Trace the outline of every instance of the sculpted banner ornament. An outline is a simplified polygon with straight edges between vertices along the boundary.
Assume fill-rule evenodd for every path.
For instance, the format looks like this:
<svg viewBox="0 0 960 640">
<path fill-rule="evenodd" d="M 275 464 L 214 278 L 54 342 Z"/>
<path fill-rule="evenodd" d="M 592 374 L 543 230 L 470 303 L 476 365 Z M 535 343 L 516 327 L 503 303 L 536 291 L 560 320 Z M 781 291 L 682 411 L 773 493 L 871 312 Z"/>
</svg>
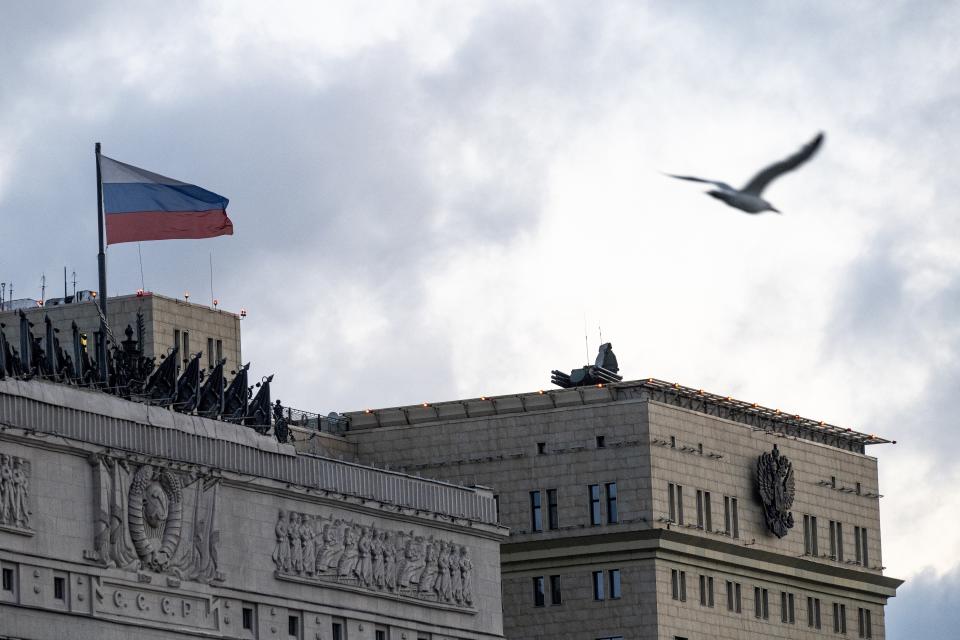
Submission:
<svg viewBox="0 0 960 640">
<path fill-rule="evenodd" d="M 276 540 L 273 557 L 278 577 L 321 583 L 345 585 L 463 608 L 473 607 L 473 564 L 468 547 L 448 541 L 414 535 L 413 531 L 407 532 L 379 529 L 374 525 L 363 525 L 347 520 L 323 517 L 280 510 L 275 528 Z"/>
<path fill-rule="evenodd" d="M 130 571 L 146 570 L 186 580 L 208 583 L 225 579 L 218 567 L 218 547 L 221 533 L 215 527 L 219 480 L 196 472 L 183 472 L 148 464 L 133 467 L 124 459 L 102 455 L 92 458 L 96 484 L 96 505 L 94 551 L 87 553 L 87 558 L 104 566 L 121 568 Z"/>
<path fill-rule="evenodd" d="M 786 457 L 781 455 L 776 445 L 774 445 L 773 452 L 760 455 L 757 465 L 757 486 L 767 526 L 770 531 L 779 538 L 783 538 L 794 524 L 793 514 L 789 511 L 793 504 L 795 493 L 795 482 L 792 464 Z"/>
<path fill-rule="evenodd" d="M 0 526 L 5 530 L 17 533 L 31 534 L 30 523 L 29 497 L 30 481 L 30 463 L 22 458 L 0 453 Z"/>
</svg>

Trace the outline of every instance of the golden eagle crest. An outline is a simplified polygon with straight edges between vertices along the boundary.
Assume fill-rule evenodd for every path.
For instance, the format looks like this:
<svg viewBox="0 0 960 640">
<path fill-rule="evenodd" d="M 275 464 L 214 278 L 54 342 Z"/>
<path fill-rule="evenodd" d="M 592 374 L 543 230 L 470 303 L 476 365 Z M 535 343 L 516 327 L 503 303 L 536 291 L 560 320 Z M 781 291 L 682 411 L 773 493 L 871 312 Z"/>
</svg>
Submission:
<svg viewBox="0 0 960 640">
<path fill-rule="evenodd" d="M 781 455 L 775 444 L 772 453 L 764 453 L 759 457 L 757 465 L 757 486 L 768 529 L 779 538 L 783 538 L 794 524 L 793 516 L 790 512 L 794 499 L 795 491 L 795 482 L 792 464 L 786 457 Z"/>
</svg>

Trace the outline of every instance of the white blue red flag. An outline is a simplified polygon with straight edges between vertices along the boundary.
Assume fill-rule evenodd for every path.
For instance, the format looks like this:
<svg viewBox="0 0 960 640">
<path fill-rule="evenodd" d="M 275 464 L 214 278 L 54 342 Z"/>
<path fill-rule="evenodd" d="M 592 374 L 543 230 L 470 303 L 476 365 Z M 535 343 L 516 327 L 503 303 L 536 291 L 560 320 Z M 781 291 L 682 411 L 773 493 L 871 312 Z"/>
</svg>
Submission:
<svg viewBox="0 0 960 640">
<path fill-rule="evenodd" d="M 107 244 L 152 240 L 207 238 L 233 234 L 233 226 L 225 211 L 229 199 L 204 189 L 99 155 L 100 164 Z"/>
</svg>

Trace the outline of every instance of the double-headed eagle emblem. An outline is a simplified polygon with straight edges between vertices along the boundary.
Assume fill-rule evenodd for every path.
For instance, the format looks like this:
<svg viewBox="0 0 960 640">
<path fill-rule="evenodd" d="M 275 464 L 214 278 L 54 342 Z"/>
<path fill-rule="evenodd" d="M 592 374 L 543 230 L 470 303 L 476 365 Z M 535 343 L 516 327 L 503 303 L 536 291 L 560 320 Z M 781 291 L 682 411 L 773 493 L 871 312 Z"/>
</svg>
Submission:
<svg viewBox="0 0 960 640">
<path fill-rule="evenodd" d="M 792 464 L 786 457 L 781 455 L 775 444 L 772 453 L 764 453 L 759 457 L 757 465 L 757 486 L 768 529 L 779 538 L 783 538 L 794 524 L 793 516 L 790 512 L 794 499 L 795 491 L 795 482 Z"/>
</svg>

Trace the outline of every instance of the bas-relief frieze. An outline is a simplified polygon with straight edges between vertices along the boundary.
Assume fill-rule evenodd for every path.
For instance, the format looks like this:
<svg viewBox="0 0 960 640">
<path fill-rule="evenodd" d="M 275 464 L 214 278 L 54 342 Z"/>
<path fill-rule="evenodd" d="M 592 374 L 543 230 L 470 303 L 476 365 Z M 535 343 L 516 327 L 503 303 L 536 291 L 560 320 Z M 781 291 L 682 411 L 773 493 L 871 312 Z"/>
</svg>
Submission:
<svg viewBox="0 0 960 640">
<path fill-rule="evenodd" d="M 30 489 L 30 463 L 25 459 L 0 452 L 0 530 L 9 532 L 29 535 L 33 533 L 30 527 L 29 493 Z"/>
<path fill-rule="evenodd" d="M 272 555 L 278 577 L 335 586 L 341 585 L 463 608 L 471 608 L 473 604 L 473 564 L 468 547 L 448 541 L 415 535 L 411 532 L 380 529 L 373 525 L 363 525 L 347 520 L 280 510 L 275 528 L 276 544 Z"/>
<path fill-rule="evenodd" d="M 95 529 L 94 548 L 86 558 L 104 566 L 134 571 L 144 570 L 167 575 L 173 578 L 207 583 L 224 580 L 224 576 L 219 570 L 218 555 L 220 532 L 216 525 L 217 500 L 220 483 L 218 479 L 195 472 L 184 472 L 149 464 L 137 465 L 120 458 L 99 454 L 92 459 L 95 476 Z"/>
</svg>

